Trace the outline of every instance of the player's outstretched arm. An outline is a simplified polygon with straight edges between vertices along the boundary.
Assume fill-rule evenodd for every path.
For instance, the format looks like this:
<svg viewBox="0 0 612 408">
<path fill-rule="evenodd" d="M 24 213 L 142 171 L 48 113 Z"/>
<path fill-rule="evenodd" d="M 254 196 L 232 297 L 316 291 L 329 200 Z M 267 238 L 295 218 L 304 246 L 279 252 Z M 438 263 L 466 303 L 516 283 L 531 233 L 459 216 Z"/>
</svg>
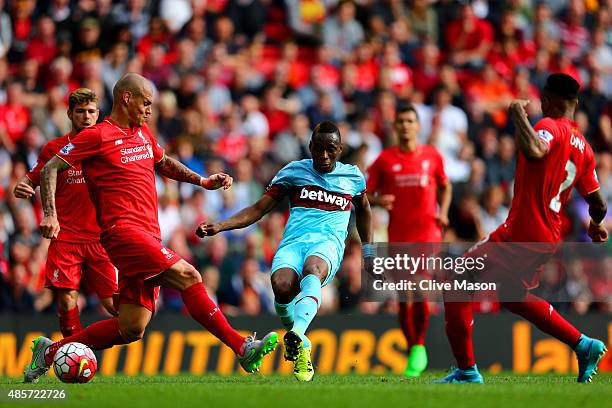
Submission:
<svg viewBox="0 0 612 408">
<path fill-rule="evenodd" d="M 27 199 L 31 198 L 34 195 L 36 186 L 34 184 L 28 177 L 23 177 L 14 187 L 13 193 L 16 198 Z"/>
<path fill-rule="evenodd" d="M 527 113 L 525 108 L 529 102 L 528 100 L 514 100 L 509 107 L 509 112 L 515 127 L 515 141 L 520 150 L 527 159 L 530 160 L 540 159 L 545 156 L 548 150 L 548 146 L 546 144 L 538 135 L 529 122 Z"/>
<path fill-rule="evenodd" d="M 209 190 L 214 190 L 222 187 L 226 190 L 231 187 L 233 181 L 232 177 L 224 173 L 214 174 L 207 178 L 201 176 L 184 165 L 177 160 L 165 155 L 160 161 L 155 164 L 155 168 L 158 174 L 181 182 L 185 182 L 203 187 Z"/>
<path fill-rule="evenodd" d="M 211 236 L 223 231 L 244 228 L 258 221 L 266 214 L 272 210 L 279 202 L 267 195 L 263 195 L 255 204 L 243 209 L 231 217 L 225 220 L 215 224 L 210 224 L 202 223 L 196 230 L 196 235 L 200 237 Z"/>
<path fill-rule="evenodd" d="M 606 202 L 602 196 L 600 190 L 596 190 L 585 197 L 585 201 L 589 204 L 589 213 L 591 217 L 588 229 L 588 234 L 593 242 L 606 242 L 608 238 L 608 233 L 604 225 L 604 221 L 607 211 L 607 206 Z"/>
<path fill-rule="evenodd" d="M 69 165 L 63 160 L 55 156 L 46 163 L 41 172 L 40 180 L 42 204 L 44 217 L 40 224 L 41 233 L 46 238 L 52 239 L 57 237 L 60 230 L 60 226 L 57 217 L 55 202 L 55 195 L 57 183 L 57 174 L 69 168 Z"/>
</svg>

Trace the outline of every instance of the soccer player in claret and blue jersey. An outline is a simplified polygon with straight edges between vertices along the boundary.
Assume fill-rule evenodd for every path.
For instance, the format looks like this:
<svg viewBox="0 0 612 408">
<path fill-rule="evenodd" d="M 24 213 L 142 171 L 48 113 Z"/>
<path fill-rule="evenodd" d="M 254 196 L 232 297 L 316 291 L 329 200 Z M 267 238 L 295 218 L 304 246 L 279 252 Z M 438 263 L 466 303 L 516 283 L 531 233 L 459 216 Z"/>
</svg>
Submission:
<svg viewBox="0 0 612 408">
<path fill-rule="evenodd" d="M 606 242 L 609 235 L 603 224 L 607 209 L 595 172 L 595 160 L 593 152 L 573 120 L 578 101 L 579 83 L 567 74 L 556 73 L 549 76 L 541 97 L 543 117 L 534 127 L 530 125 L 525 108 L 529 101 L 519 100 L 512 102 L 509 109 L 515 128 L 515 137 L 519 150 L 515 179 L 513 200 L 507 220 L 469 252 L 472 257 L 483 256 L 501 242 L 542 243 L 540 247 L 549 248 L 554 252 L 555 245 L 545 245 L 561 241 L 561 215 L 570 195 L 571 190 L 574 185 L 588 204 L 591 218 L 588 233 L 593 242 Z M 491 257 L 487 260 L 487 269 L 505 276 L 503 290 L 512 292 L 512 302 L 502 300 L 501 306 L 533 323 L 541 330 L 573 348 L 577 356 L 579 368 L 577 382 L 590 382 L 606 349 L 601 341 L 589 338 L 567 321 L 546 301 L 529 292 L 528 289 L 537 286 L 542 263 L 534 264 L 534 259 L 546 261 L 547 256 L 533 252 L 533 256 L 518 256 L 510 263 L 499 260 L 505 256 Z M 482 383 L 483 379 L 476 366 L 472 343 L 473 316 L 471 302 L 452 302 L 445 298 L 446 332 L 458 366 L 447 377 L 437 382 Z M 500 298 L 505 297 L 500 290 Z"/>
<path fill-rule="evenodd" d="M 289 163 L 274 177 L 263 196 L 253 205 L 242 210 L 228 219 L 215 224 L 201 224 L 196 233 L 201 237 L 213 235 L 223 231 L 246 227 L 256 222 L 273 209 L 285 195 L 289 197 L 291 206 L 290 215 L 283 237 L 273 261 L 271 280 L 275 296 L 275 308 L 282 322 L 288 331 L 284 337 L 285 359 L 294 362 L 294 375 L 300 381 L 311 381 L 314 373 L 311 361 L 311 344 L 305 333 L 316 314 L 321 301 L 321 288 L 332 280 L 341 263 L 352 203 L 355 207 L 358 232 L 364 246 L 364 255 L 372 257 L 371 211 L 365 191 L 366 187 L 364 176 L 356 166 L 344 164 L 338 161 L 342 152 L 341 134 L 335 124 L 325 120 L 315 127 L 309 147 L 313 158 Z"/>
</svg>

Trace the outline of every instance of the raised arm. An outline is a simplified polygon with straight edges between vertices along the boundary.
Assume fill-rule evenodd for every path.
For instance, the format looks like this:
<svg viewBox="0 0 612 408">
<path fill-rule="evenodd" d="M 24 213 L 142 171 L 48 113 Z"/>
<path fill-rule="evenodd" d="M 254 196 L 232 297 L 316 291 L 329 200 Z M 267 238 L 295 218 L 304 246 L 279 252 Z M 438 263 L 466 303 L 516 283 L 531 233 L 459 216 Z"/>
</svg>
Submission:
<svg viewBox="0 0 612 408">
<path fill-rule="evenodd" d="M 55 156 L 46 163 L 41 172 L 41 178 L 40 182 L 43 211 L 44 217 L 40 224 L 41 233 L 46 238 L 52 239 L 57 237 L 60 230 L 60 226 L 57 217 L 55 202 L 55 197 L 57 182 L 57 174 L 69 168 L 69 165 L 63 160 Z"/>
<path fill-rule="evenodd" d="M 202 223 L 196 230 L 196 235 L 200 237 L 211 236 L 223 231 L 237 229 L 246 227 L 258 221 L 266 214 L 272 210 L 279 202 L 267 195 L 263 195 L 257 202 L 250 206 L 243 209 L 231 217 L 223 221 L 213 224 Z"/>
<path fill-rule="evenodd" d="M 515 126 L 515 141 L 520 150 L 528 160 L 534 160 L 539 159 L 545 156 L 548 150 L 548 147 L 544 141 L 539 137 L 534 129 L 529 122 L 527 113 L 525 108 L 529 102 L 528 100 L 515 100 L 510 104 L 509 111 L 513 122 Z"/>
<path fill-rule="evenodd" d="M 593 242 L 606 242 L 608 238 L 608 233 L 604 224 L 604 220 L 607 212 L 607 206 L 606 202 L 602 196 L 600 190 L 596 190 L 585 197 L 585 201 L 589 204 L 589 213 L 591 217 L 588 229 L 588 234 Z"/>
<path fill-rule="evenodd" d="M 200 186 L 209 190 L 214 190 L 222 187 L 226 189 L 230 188 L 233 182 L 232 177 L 224 173 L 214 174 L 207 178 L 201 176 L 184 165 L 177 160 L 166 155 L 164 155 L 162 159 L 155 164 L 156 171 L 161 175 L 177 181 L 184 182 Z"/>
</svg>

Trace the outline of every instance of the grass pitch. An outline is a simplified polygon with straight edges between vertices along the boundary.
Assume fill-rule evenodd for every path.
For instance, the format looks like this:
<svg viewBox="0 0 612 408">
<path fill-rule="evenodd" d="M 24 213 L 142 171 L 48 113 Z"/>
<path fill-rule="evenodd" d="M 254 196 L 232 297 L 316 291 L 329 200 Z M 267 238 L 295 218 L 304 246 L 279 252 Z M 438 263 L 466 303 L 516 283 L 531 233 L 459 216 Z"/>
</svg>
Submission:
<svg viewBox="0 0 612 408">
<path fill-rule="evenodd" d="M 18 378 L 0 378 L 0 406 L 37 407 L 115 407 L 126 408 L 191 407 L 218 408 L 241 407 L 270 407 L 270 403 L 277 407 L 351 407 L 384 408 L 433 407 L 510 407 L 569 407 L 576 408 L 595 407 L 600 408 L 608 406 L 612 400 L 612 374 L 597 375 L 592 384 L 577 384 L 573 375 L 548 375 L 526 376 L 504 373 L 493 375 L 485 375 L 485 385 L 431 384 L 433 380 L 443 376 L 445 372 L 430 372 L 418 379 L 407 379 L 395 376 L 360 376 L 356 375 L 340 376 L 316 376 L 313 383 L 299 383 L 291 376 L 203 376 L 105 377 L 97 376 L 91 383 L 81 385 L 63 384 L 52 378 L 42 378 L 39 384 L 23 385 Z M 62 400 L 9 399 L 8 394 L 11 389 L 65 389 L 66 398 Z"/>
</svg>

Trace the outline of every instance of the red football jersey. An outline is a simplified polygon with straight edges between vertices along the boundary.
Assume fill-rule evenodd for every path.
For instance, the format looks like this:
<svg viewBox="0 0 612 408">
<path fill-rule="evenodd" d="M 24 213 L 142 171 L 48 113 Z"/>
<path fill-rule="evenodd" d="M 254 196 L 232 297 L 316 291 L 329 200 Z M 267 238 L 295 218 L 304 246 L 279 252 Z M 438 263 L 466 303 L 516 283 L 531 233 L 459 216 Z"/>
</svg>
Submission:
<svg viewBox="0 0 612 408">
<path fill-rule="evenodd" d="M 160 239 L 157 205 L 157 196 L 155 179 L 154 164 L 163 158 L 165 152 L 159 145 L 147 126 L 131 128 L 122 128 L 107 117 L 104 121 L 82 131 L 56 154 L 73 167 L 81 165 L 91 199 L 96 209 L 98 223 L 103 233 L 113 228 L 122 226 L 135 227 Z"/>
<path fill-rule="evenodd" d="M 76 243 L 99 242 L 100 230 L 96 221 L 95 209 L 90 199 L 81 169 L 79 165 L 58 174 L 57 182 L 56 201 L 57 217 L 61 228 L 57 240 L 62 241 Z M 40 185 L 40 173 L 45 164 L 65 146 L 71 142 L 71 132 L 63 136 L 51 141 L 44 145 L 40 152 L 37 162 L 33 169 L 26 176 L 36 185 Z"/>
<path fill-rule="evenodd" d="M 367 171 L 367 191 L 371 193 L 392 194 L 396 197 L 390 215 L 388 230 L 389 242 L 437 242 L 441 240 L 442 234 L 436 220 L 438 210 L 437 197 L 437 187 L 446 183 L 447 179 L 444 169 L 442 157 L 436 149 L 429 145 L 418 145 L 416 152 L 403 152 L 396 146 L 385 149 Z"/>
<path fill-rule="evenodd" d="M 519 151 L 515 176 L 514 195 L 507 220 L 502 229 L 510 242 L 558 242 L 561 238 L 561 214 L 570 194 L 572 187 L 576 186 L 581 195 L 585 196 L 599 189 L 599 185 L 595 172 L 596 163 L 592 149 L 578 129 L 576 123 L 564 118 L 559 119 L 543 118 L 534 128 L 538 135 L 548 146 L 548 152 L 542 159 L 529 161 Z"/>
</svg>

